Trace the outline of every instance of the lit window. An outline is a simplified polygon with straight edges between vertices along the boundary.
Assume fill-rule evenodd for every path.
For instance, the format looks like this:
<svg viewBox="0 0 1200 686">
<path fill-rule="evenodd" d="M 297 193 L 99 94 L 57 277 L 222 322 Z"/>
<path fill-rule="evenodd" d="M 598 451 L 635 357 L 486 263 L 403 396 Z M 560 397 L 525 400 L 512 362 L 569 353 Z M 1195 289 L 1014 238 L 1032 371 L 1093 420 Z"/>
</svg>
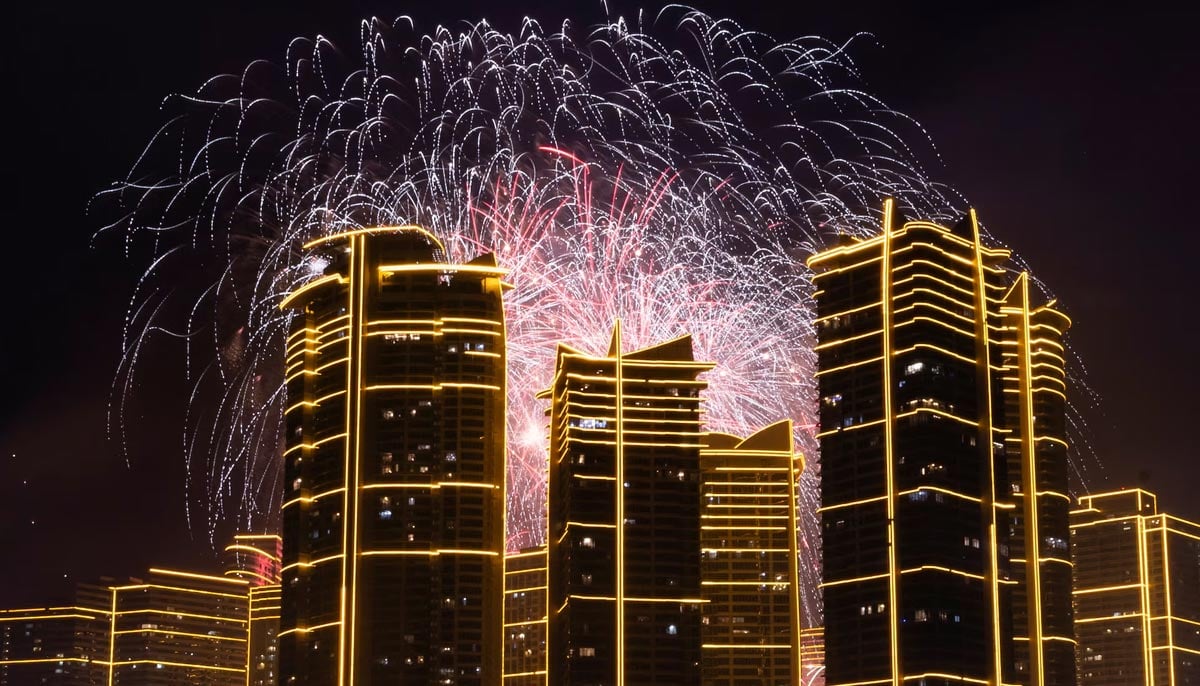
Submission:
<svg viewBox="0 0 1200 686">
<path fill-rule="evenodd" d="M 678 631 L 677 626 L 673 624 L 667 626 L 667 635 L 677 635 Z"/>
<path fill-rule="evenodd" d="M 918 361 L 906 365 L 905 370 L 905 375 L 913 375 L 921 372 L 925 369 L 925 365 L 922 361 Z"/>
<path fill-rule="evenodd" d="M 579 657 L 595 657 L 595 647 L 579 647 Z"/>
<path fill-rule="evenodd" d="M 581 547 L 588 548 L 595 548 L 594 538 L 590 537 L 583 537 L 581 541 Z"/>
</svg>

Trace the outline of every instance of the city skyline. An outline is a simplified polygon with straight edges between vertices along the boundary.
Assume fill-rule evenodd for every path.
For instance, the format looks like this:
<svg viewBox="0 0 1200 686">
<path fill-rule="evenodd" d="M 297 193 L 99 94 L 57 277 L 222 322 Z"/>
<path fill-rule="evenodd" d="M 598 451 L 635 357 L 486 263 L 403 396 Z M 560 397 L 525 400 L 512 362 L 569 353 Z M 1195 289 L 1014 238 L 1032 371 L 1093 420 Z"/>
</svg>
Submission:
<svg viewBox="0 0 1200 686">
<path fill-rule="evenodd" d="M 99 453 L 110 454 L 104 463 L 93 462 L 89 464 L 80 464 L 75 468 L 85 472 L 105 466 L 103 471 L 107 473 L 114 470 L 119 474 L 124 474 L 133 479 L 150 478 L 141 476 L 155 473 L 147 463 L 153 459 L 164 460 L 173 459 L 166 450 L 158 451 L 158 456 L 154 458 L 144 454 L 140 455 L 136 454 L 145 448 L 135 447 L 135 453 L 132 460 L 132 466 L 128 470 L 120 464 L 120 458 L 113 459 L 116 452 L 112 444 L 106 444 L 100 441 L 92 441 L 89 456 Z M 149 526 L 149 521 L 159 519 L 170 520 L 174 522 L 169 529 L 173 531 L 178 531 L 185 527 L 180 525 L 185 521 L 183 507 L 178 504 L 181 498 L 182 484 L 182 479 L 173 477 L 168 479 L 155 479 L 154 483 L 158 484 L 156 491 L 161 492 L 175 491 L 173 496 L 168 493 L 161 497 L 162 501 L 157 503 L 151 502 L 147 504 L 144 518 L 145 526 Z M 38 512 L 33 504 L 36 500 L 25 507 L 30 507 L 28 521 L 41 523 L 8 527 L 12 531 L 17 543 L 35 538 L 56 517 L 55 513 L 45 510 Z M 1037 242 L 1029 240 L 1018 241 L 1014 238 L 1009 239 L 1005 226 L 994 220 L 991 225 L 997 235 L 1014 245 L 1021 254 L 1028 256 L 1037 252 L 1039 248 Z M 18 455 L 16 462 L 23 468 L 33 468 L 25 461 L 32 459 L 30 452 L 35 443 L 28 443 L 33 437 L 25 438 L 30 448 L 19 446 L 14 450 Z M 93 372 L 87 372 L 92 376 L 101 378 L 92 380 L 99 382 L 89 387 L 92 395 L 103 395 L 107 393 L 105 374 L 97 374 Z M 36 474 L 33 479 L 33 488 L 46 487 L 42 485 L 53 478 L 50 474 Z M 1093 330 L 1103 328 L 1102 320 L 1092 319 L 1090 324 L 1087 319 L 1080 320 L 1079 327 L 1094 327 Z M 25 426 L 36 427 L 40 421 L 35 417 L 28 421 L 22 421 L 16 432 L 30 431 Z M 1068 297 L 1064 299 L 1069 312 L 1074 308 L 1088 306 L 1079 299 L 1073 300 Z M 1183 507 L 1191 507 L 1191 502 L 1179 499 L 1179 503 L 1175 503 L 1173 499 L 1166 498 L 1165 502 L 1170 506 Z M 75 577 L 87 577 L 87 571 L 78 569 L 65 569 L 62 571 Z M 104 339 L 90 342 L 91 349 L 102 352 L 105 347 Z M 13 523 L 26 521 L 25 512 L 11 512 Z M 161 549 L 165 549 L 169 544 L 171 537 L 163 536 L 156 545 Z M 1085 355 L 1084 359 L 1094 370 L 1099 367 L 1099 363 Z M 195 540 L 193 544 L 197 549 L 202 549 L 209 544 L 202 540 Z M 41 380 L 33 379 L 30 387 L 36 389 L 41 387 Z M 92 556 L 83 556 L 88 559 L 80 562 L 84 565 L 99 564 L 91 562 Z M 13 502 L 26 502 L 21 499 L 22 492 L 18 490 Z M 7 480 L 6 488 L 16 487 L 17 480 Z M 1038 273 L 1047 272 L 1047 281 L 1058 281 L 1049 276 L 1049 269 L 1043 270 L 1039 268 Z M 6 467 L 12 467 L 15 473 L 16 468 L 6 454 Z M 1061 286 L 1055 282 L 1056 289 L 1062 290 L 1073 287 L 1071 285 Z M 953 153 L 942 149 L 943 157 L 951 157 Z M 74 470 L 70 470 L 62 478 L 71 479 Z M 1110 456 L 1109 461 L 1119 460 L 1122 456 Z M 122 570 L 113 570 L 110 566 L 106 573 L 120 572 Z M 959 161 L 964 166 L 970 166 L 970 161 Z M 28 372 L 17 372 L 16 376 L 20 378 Z M 164 441 L 163 445 L 170 449 L 172 443 Z M 173 473 L 177 468 L 164 470 L 169 474 Z M 1127 480 L 1123 483 L 1129 485 L 1138 485 Z M 1110 487 L 1123 484 L 1110 482 Z M 113 308 L 119 317 L 120 308 Z M 122 165 L 116 164 L 112 169 L 119 169 Z M 1078 335 L 1080 329 L 1077 328 L 1073 335 Z M 1105 450 L 1102 445 L 1099 449 L 1102 454 Z M 124 277 L 118 277 L 116 281 L 121 282 Z M 123 524 L 123 529 L 128 527 L 132 524 Z M 207 554 L 201 552 L 198 556 L 203 557 Z M 32 412 L 32 409 L 26 409 L 22 412 Z M 65 521 L 57 525 L 65 527 Z M 895 42 L 895 37 L 888 42 Z M 936 135 L 934 140 L 940 140 Z M 169 528 L 160 524 L 164 529 Z M 135 522 L 132 526 L 139 526 Z M 104 329 L 102 324 L 99 329 Z M 1161 491 L 1165 489 L 1155 488 Z M 14 598 L 14 602 L 20 599 Z M 992 212 L 989 216 L 996 213 Z"/>
</svg>

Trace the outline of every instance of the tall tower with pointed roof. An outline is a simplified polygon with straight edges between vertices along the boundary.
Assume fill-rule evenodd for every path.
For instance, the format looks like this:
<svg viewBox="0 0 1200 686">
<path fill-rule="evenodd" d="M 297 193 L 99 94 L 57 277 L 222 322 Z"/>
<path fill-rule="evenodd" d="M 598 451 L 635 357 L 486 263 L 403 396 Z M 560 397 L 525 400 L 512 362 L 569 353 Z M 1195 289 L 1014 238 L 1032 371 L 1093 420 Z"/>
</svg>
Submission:
<svg viewBox="0 0 1200 686">
<path fill-rule="evenodd" d="M 701 674 L 700 458 L 705 441 L 701 428 L 701 392 L 707 384 L 696 377 L 713 366 L 694 359 L 690 335 L 629 353 L 623 350 L 619 322 L 605 355 L 590 354 L 562 344 L 558 348 L 554 382 L 541 396 L 550 400 L 548 575 L 548 683 L 559 685 L 600 684 L 700 684 Z"/>
<path fill-rule="evenodd" d="M 324 274 L 292 292 L 280 305 L 295 312 L 286 350 L 287 391 L 280 652 L 281 685 L 362 686 L 373 684 L 500 684 L 502 668 L 505 453 L 505 332 L 502 271 L 490 254 L 460 265 L 450 262 L 438 238 L 418 227 L 361 229 L 323 238 L 305 245 L 314 264 L 325 264 Z"/>
</svg>

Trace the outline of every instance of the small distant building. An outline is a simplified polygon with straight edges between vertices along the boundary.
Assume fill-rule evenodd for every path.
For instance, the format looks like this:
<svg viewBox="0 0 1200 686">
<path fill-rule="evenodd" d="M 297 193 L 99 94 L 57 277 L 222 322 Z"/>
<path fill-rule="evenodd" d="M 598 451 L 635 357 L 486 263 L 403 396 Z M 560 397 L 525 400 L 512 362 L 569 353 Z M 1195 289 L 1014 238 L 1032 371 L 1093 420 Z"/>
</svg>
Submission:
<svg viewBox="0 0 1200 686">
<path fill-rule="evenodd" d="M 96 582 L 77 585 L 74 606 L 0 610 L 0 686 L 277 686 L 277 639 L 279 615 L 279 536 L 238 536 L 226 550 L 231 562 L 224 576 L 152 567 L 142 578 L 103 577 Z"/>
<path fill-rule="evenodd" d="M 1200 683 L 1200 524 L 1176 517 L 1159 510 L 1156 495 L 1139 488 L 1080 497 L 1079 508 L 1071 512 L 1075 620 L 1080 686 L 1170 686 Z"/>
<path fill-rule="evenodd" d="M 194 684 L 202 686 L 244 686 L 247 652 L 248 582 L 238 579 L 151 567 L 145 581 L 137 580 L 111 587 L 112 618 L 109 651 L 109 686 L 159 686 L 163 684 Z"/>
<path fill-rule="evenodd" d="M 248 581 L 248 643 L 246 669 L 248 686 L 276 686 L 279 676 L 278 639 L 281 605 L 281 537 L 273 534 L 259 535 L 242 534 L 234 537 L 234 543 L 225 548 L 228 557 L 226 575 Z"/>
<path fill-rule="evenodd" d="M 545 686 L 547 681 L 546 627 L 547 623 L 547 565 L 546 546 L 542 545 L 507 554 L 505 558 L 505 580 L 504 615 L 505 637 L 504 686 Z"/>
<path fill-rule="evenodd" d="M 59 607 L 0 610 L 0 686 L 23 686 L 37 684 L 60 686 L 100 686 L 107 682 L 106 645 L 90 639 L 106 637 L 111 614 L 105 609 L 79 606 L 59 606 Z"/>
</svg>

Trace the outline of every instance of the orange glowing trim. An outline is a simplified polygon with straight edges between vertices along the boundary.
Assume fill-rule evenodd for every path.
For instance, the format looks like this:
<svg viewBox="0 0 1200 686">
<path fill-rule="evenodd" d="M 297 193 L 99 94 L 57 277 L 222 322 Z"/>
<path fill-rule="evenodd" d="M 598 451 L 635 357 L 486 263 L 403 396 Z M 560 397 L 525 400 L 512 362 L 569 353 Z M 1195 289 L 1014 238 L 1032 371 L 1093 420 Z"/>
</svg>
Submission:
<svg viewBox="0 0 1200 686">
<path fill-rule="evenodd" d="M 384 275 L 399 273 L 427 273 L 432 272 L 443 273 L 458 272 L 480 274 L 492 276 L 504 276 L 510 271 L 504 268 L 479 265 L 459 265 L 442 263 L 422 264 L 407 263 L 403 264 L 380 265 L 377 270 Z"/>
<path fill-rule="evenodd" d="M 248 582 L 243 580 L 231 579 L 219 576 L 215 576 L 160 568 L 150 568 L 150 573 L 155 573 L 186 578 L 198 579 L 236 585 L 249 586 Z"/>
<path fill-rule="evenodd" d="M 278 634 L 280 637 L 291 634 L 305 634 L 341 625 L 340 621 L 335 621 L 324 624 L 318 625 L 311 627 L 298 627 L 282 631 Z"/>
<path fill-rule="evenodd" d="M 116 662 L 115 665 L 118 666 L 148 664 L 160 665 L 172 667 L 179 667 L 188 669 L 192 669 L 238 673 L 244 670 L 241 668 L 233 668 L 191 663 L 171 662 L 159 660 L 132 660 Z"/>
<path fill-rule="evenodd" d="M 281 310 L 286 309 L 299 298 L 322 286 L 333 283 L 346 283 L 342 276 L 334 274 L 311 281 L 294 290 L 281 301 L 278 307 Z"/>
<path fill-rule="evenodd" d="M 245 643 L 248 639 L 233 637 L 228 637 L 209 634 L 192 633 L 179 631 L 145 628 L 118 631 L 113 635 L 154 634 L 159 634 L 171 636 L 177 636 L 194 638 L 209 639 L 217 641 L 224 641 Z"/>
<path fill-rule="evenodd" d="M 891 574 L 888 572 L 877 574 L 869 575 L 846 579 L 823 582 L 819 585 L 822 588 L 871 581 L 890 578 Z"/>
</svg>

